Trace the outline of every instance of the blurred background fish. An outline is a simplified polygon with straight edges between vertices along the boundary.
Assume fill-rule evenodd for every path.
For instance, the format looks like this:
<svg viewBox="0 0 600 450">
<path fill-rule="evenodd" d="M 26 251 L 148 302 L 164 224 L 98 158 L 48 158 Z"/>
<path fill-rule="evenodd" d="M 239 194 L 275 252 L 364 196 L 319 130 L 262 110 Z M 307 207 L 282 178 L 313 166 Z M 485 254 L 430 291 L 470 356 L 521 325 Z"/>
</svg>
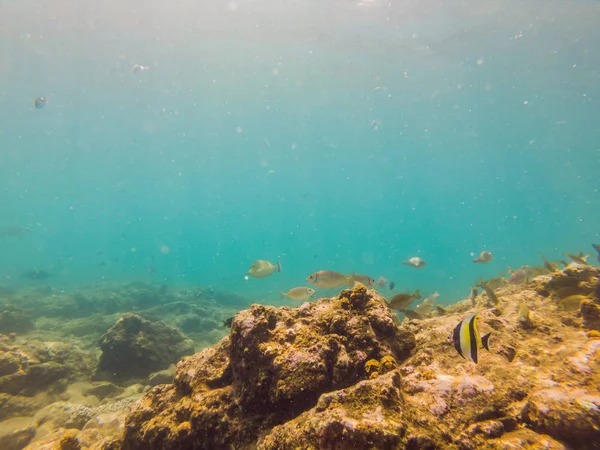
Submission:
<svg viewBox="0 0 600 450">
<path fill-rule="evenodd" d="M 45 107 L 47 103 L 47 99 L 43 97 L 38 97 L 34 99 L 34 104 L 36 109 L 41 109 Z"/>
<path fill-rule="evenodd" d="M 428 263 L 419 257 L 412 257 L 407 260 L 402 262 L 403 265 L 406 265 L 410 267 L 418 268 L 422 268 L 423 267 Z"/>
<path fill-rule="evenodd" d="M 488 251 L 482 251 L 479 256 L 473 260 L 474 263 L 478 263 L 485 264 L 489 263 L 493 258 L 492 252 Z"/>
</svg>

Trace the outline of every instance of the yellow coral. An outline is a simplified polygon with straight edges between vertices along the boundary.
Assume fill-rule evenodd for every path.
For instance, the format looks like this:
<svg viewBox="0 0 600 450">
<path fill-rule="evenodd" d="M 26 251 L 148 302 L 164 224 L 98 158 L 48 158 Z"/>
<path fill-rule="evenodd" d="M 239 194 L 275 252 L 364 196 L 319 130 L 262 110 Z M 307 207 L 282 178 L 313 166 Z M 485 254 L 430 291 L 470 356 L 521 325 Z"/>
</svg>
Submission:
<svg viewBox="0 0 600 450">
<path fill-rule="evenodd" d="M 349 298 L 351 305 L 353 309 L 357 309 L 359 310 L 364 308 L 369 301 L 369 297 L 367 293 L 367 288 L 361 285 L 357 285 L 351 292 Z"/>
<path fill-rule="evenodd" d="M 379 372 L 377 371 L 373 372 L 372 372 L 369 377 L 371 379 L 377 378 L 379 376 Z"/>
<path fill-rule="evenodd" d="M 367 293 L 367 288 L 363 285 L 359 284 L 355 286 L 355 287 L 353 290 L 353 294 L 356 294 L 363 295 Z"/>
<path fill-rule="evenodd" d="M 435 372 L 429 368 L 425 369 L 421 372 L 421 374 L 422 378 L 426 380 L 430 380 L 435 378 Z"/>
<path fill-rule="evenodd" d="M 372 360 L 367 361 L 365 365 L 365 370 L 367 374 L 371 375 L 371 378 L 373 378 L 373 373 L 377 373 L 379 370 L 381 365 L 380 362 L 374 359 L 370 359 Z"/>
<path fill-rule="evenodd" d="M 81 445 L 74 432 L 67 432 L 61 436 L 61 437 L 56 443 L 53 450 L 81 450 Z"/>
<path fill-rule="evenodd" d="M 340 300 L 341 308 L 344 309 L 350 309 L 350 301 L 346 298 L 341 298 Z"/>
<path fill-rule="evenodd" d="M 594 330 L 588 330 L 587 333 L 588 337 L 591 338 L 600 338 L 600 331 Z"/>
<path fill-rule="evenodd" d="M 381 362 L 381 366 L 384 372 L 387 372 L 393 370 L 397 367 L 397 363 L 395 359 L 391 356 L 387 356 L 383 357 L 380 362 Z"/>
</svg>

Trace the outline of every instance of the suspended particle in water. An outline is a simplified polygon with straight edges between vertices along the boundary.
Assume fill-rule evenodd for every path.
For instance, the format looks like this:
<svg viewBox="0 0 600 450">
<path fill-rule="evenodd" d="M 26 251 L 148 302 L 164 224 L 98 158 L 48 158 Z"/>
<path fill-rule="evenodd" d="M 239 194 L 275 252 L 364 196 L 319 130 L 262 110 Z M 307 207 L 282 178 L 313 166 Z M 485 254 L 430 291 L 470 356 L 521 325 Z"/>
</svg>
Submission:
<svg viewBox="0 0 600 450">
<path fill-rule="evenodd" d="M 249 280 L 249 277 L 246 275 L 244 278 L 246 281 Z"/>
<path fill-rule="evenodd" d="M 161 253 L 165 254 L 169 254 L 170 252 L 170 248 L 166 245 L 162 245 L 160 248 Z"/>
<path fill-rule="evenodd" d="M 236 127 L 236 132 L 238 133 L 242 133 L 243 130 L 241 126 L 237 126 L 239 127 Z"/>
</svg>

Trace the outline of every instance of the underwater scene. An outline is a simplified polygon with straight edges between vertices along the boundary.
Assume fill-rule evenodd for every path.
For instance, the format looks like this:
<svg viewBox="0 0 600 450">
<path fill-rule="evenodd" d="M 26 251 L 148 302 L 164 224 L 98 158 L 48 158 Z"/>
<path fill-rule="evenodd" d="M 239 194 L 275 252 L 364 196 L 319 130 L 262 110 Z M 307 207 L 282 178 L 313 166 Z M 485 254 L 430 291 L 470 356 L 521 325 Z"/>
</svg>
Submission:
<svg viewBox="0 0 600 450">
<path fill-rule="evenodd" d="M 169 2 L 157 0 L 0 0 L 0 450 L 403 449 L 417 450 L 600 449 L 600 7 L 598 1 L 524 0 L 182 0 Z"/>
</svg>

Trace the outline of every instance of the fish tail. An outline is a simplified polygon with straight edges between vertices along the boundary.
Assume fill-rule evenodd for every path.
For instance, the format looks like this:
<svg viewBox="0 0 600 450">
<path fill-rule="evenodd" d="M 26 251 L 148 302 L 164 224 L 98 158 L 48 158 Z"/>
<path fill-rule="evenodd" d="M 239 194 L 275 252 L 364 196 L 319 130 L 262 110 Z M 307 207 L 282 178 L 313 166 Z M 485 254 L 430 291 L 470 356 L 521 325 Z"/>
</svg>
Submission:
<svg viewBox="0 0 600 450">
<path fill-rule="evenodd" d="M 414 290 L 413 297 L 415 298 L 422 299 L 422 294 L 421 294 L 419 289 L 418 288 L 415 292 Z"/>
<path fill-rule="evenodd" d="M 287 296 L 285 293 L 280 293 L 280 299 L 282 299 Z"/>
<path fill-rule="evenodd" d="M 592 244 L 593 248 L 600 254 L 600 245 L 596 244 Z"/>
<path fill-rule="evenodd" d="M 491 335 L 491 333 L 489 333 L 481 337 L 482 342 L 482 346 L 488 351 L 490 351 L 489 348 L 489 338 Z"/>
<path fill-rule="evenodd" d="M 281 265 L 280 260 L 278 257 L 277 264 L 277 270 L 280 274 L 282 270 L 281 269 Z"/>
</svg>

